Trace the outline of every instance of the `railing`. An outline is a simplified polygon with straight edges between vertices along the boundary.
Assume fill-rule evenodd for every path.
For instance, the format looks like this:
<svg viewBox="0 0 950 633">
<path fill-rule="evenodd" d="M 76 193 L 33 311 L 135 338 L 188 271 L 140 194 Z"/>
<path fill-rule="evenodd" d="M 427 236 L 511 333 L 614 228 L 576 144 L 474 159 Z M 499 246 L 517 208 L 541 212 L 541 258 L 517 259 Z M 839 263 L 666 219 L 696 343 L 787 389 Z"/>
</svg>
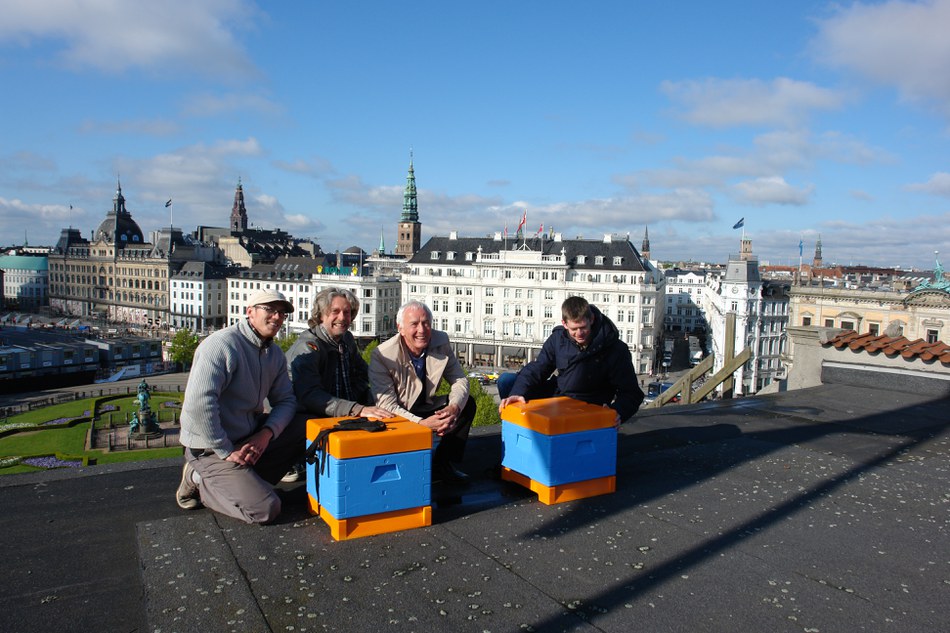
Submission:
<svg viewBox="0 0 950 633">
<path fill-rule="evenodd" d="M 680 404 L 687 404 L 701 401 L 721 384 L 732 378 L 733 374 L 752 356 L 750 348 L 745 348 L 735 357 L 726 361 L 723 368 L 703 383 L 694 391 L 692 387 L 694 382 L 712 369 L 714 358 L 711 354 L 665 391 L 660 394 L 655 400 L 644 406 L 644 408 L 658 408 L 670 402 L 678 395 L 682 394 Z"/>
</svg>

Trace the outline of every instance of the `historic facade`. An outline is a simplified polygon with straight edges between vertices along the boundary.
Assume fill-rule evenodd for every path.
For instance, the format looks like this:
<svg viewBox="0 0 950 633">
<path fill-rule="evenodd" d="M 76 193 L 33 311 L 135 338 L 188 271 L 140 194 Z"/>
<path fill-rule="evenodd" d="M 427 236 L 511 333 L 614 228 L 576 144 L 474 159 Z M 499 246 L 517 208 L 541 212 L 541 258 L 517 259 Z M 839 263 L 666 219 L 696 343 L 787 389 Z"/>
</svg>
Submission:
<svg viewBox="0 0 950 633">
<path fill-rule="evenodd" d="M 174 328 L 188 328 L 194 332 L 207 332 L 222 328 L 227 324 L 227 277 L 235 272 L 234 268 L 201 261 L 186 263 L 170 280 L 170 298 L 169 325 Z"/>
<path fill-rule="evenodd" d="M 740 255 L 730 255 L 728 263 L 721 273 L 708 275 L 702 304 L 709 324 L 714 360 L 714 373 L 723 367 L 726 350 L 731 348 L 735 355 L 749 347 L 752 357 L 735 373 L 736 395 L 753 394 L 784 376 L 783 358 L 787 345 L 786 331 L 789 320 L 789 284 L 761 279 L 758 260 L 752 251 L 751 239 L 743 237 Z M 732 340 L 727 340 L 727 319 L 736 319 Z"/>
<path fill-rule="evenodd" d="M 282 258 L 271 265 L 260 265 L 248 270 L 241 270 L 227 279 L 228 325 L 232 324 L 245 317 L 249 295 L 260 289 L 272 289 L 280 291 L 293 303 L 296 311 L 285 320 L 285 334 L 291 334 L 305 330 L 308 326 L 314 296 L 326 287 L 335 286 L 351 290 L 360 299 L 360 310 L 351 328 L 355 338 L 369 340 L 391 336 L 395 331 L 395 315 L 401 303 L 400 281 L 398 276 L 388 274 L 368 264 L 364 253 L 355 247 L 342 253 L 314 258 Z"/>
<path fill-rule="evenodd" d="M 142 231 L 126 207 L 126 202 L 119 184 L 113 202 L 113 207 L 88 241 L 74 228 L 63 229 L 59 240 L 49 256 L 50 304 L 52 313 L 129 324 L 143 328 L 156 328 L 167 323 L 169 307 L 169 283 L 171 278 L 188 260 L 213 260 L 214 250 L 183 236 L 181 230 L 170 227 L 154 232 L 152 241 L 146 241 Z"/>
<path fill-rule="evenodd" d="M 647 374 L 653 365 L 656 343 L 662 323 L 660 311 L 664 280 L 663 274 L 645 260 L 627 238 L 607 235 L 601 240 L 565 239 L 559 234 L 509 241 L 499 233 L 492 237 L 461 237 L 454 231 L 447 237 L 433 237 L 409 260 L 409 270 L 402 278 L 403 301 L 421 300 L 433 309 L 434 327 L 447 332 L 465 364 L 516 367 L 532 359 L 555 326 L 561 323 L 560 305 L 568 296 L 583 296 L 616 323 L 623 340 L 629 345 L 638 373 Z"/>
</svg>

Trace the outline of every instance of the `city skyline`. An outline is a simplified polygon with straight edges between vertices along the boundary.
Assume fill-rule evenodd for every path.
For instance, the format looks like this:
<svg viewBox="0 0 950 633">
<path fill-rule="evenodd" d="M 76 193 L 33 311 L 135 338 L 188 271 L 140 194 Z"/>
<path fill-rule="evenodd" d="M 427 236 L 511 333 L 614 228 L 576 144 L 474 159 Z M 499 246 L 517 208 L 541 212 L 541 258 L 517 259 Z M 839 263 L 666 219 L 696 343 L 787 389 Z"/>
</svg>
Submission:
<svg viewBox="0 0 950 633">
<path fill-rule="evenodd" d="M 907 2 L 698 3 L 691 8 L 607 1 L 585 14 L 576 3 L 412 3 L 257 4 L 244 0 L 161 3 L 58 1 L 32 6 L 0 0 L 0 75 L 8 89 L 0 131 L 0 244 L 55 244 L 61 230 L 71 226 L 87 237 L 108 211 L 119 179 L 130 211 L 146 234 L 171 223 L 189 233 L 198 225 L 226 226 L 236 184 L 242 182 L 251 224 L 314 239 L 328 252 L 356 245 L 372 251 L 382 237 L 392 253 L 411 153 L 414 162 L 423 240 L 455 230 L 468 237 L 515 230 L 525 213 L 527 234 L 553 229 L 570 238 L 628 234 L 636 247 L 648 227 L 653 259 L 723 262 L 737 250 L 744 229 L 761 261 L 784 266 L 810 261 L 820 235 L 825 263 L 933 268 L 935 251 L 950 253 L 950 75 L 950 51 L 942 31 L 950 21 L 950 0 Z"/>
</svg>

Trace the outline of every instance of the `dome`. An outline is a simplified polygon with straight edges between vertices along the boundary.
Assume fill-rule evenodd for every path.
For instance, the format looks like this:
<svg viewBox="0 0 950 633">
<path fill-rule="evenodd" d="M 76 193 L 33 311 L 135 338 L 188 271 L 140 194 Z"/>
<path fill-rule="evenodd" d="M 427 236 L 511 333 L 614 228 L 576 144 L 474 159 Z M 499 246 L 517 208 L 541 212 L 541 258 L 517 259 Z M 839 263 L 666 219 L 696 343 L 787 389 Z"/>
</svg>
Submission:
<svg viewBox="0 0 950 633">
<path fill-rule="evenodd" d="M 113 208 L 99 226 L 94 235 L 95 239 L 107 241 L 114 244 L 141 243 L 145 241 L 142 231 L 125 207 L 125 199 L 121 191 L 120 184 L 113 200 Z"/>
</svg>

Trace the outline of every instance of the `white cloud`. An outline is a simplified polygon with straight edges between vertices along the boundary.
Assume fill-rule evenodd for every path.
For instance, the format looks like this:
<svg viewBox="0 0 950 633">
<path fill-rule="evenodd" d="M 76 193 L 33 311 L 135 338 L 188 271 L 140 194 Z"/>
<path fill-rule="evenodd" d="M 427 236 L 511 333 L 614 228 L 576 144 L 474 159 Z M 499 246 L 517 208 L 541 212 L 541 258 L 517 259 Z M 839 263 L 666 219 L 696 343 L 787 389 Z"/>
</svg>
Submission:
<svg viewBox="0 0 950 633">
<path fill-rule="evenodd" d="M 225 114 L 237 112 L 256 112 L 261 114 L 272 115 L 282 114 L 284 110 L 282 106 L 264 95 L 256 94 L 239 93 L 217 94 L 203 93 L 189 97 L 183 107 L 184 114 L 196 117 L 215 117 Z"/>
<path fill-rule="evenodd" d="M 147 120 L 107 121 L 84 121 L 79 128 L 82 133 L 89 134 L 113 134 L 144 135 L 158 137 L 170 136 L 179 132 L 180 128 L 179 124 L 173 121 L 165 119 Z"/>
<path fill-rule="evenodd" d="M 276 160 L 272 163 L 274 167 L 284 171 L 310 176 L 315 179 L 321 179 L 329 175 L 334 174 L 336 170 L 331 162 L 327 159 L 320 157 L 315 157 L 309 160 L 301 159 L 297 159 L 293 161 Z"/>
<path fill-rule="evenodd" d="M 130 2 L 123 0 L 44 0 L 40 2 L 23 2 L 19 0 L 0 0 L 0 40 L 45 51 L 39 44 L 52 44 L 59 62 L 68 67 L 97 69 L 108 72 L 118 72 L 135 68 L 158 72 L 193 71 L 217 77 L 237 78 L 257 74 L 249 60 L 235 31 L 250 28 L 259 15 L 254 5 L 245 0 L 165 0 L 161 2 Z"/>
<path fill-rule="evenodd" d="M 763 206 L 769 204 L 793 205 L 798 206 L 807 204 L 813 191 L 813 187 L 796 188 L 786 182 L 784 178 L 776 176 L 753 179 L 752 180 L 739 183 L 729 188 L 730 193 L 741 203 L 757 206 Z"/>
<path fill-rule="evenodd" d="M 943 197 L 950 197 L 950 173 L 946 172 L 939 172 L 932 175 L 930 179 L 926 182 L 907 185 L 905 189 L 910 191 L 920 192 Z"/>
<path fill-rule="evenodd" d="M 780 77 L 768 82 L 757 79 L 715 79 L 680 81 L 664 81 L 661 85 L 661 90 L 670 99 L 685 109 L 682 117 L 694 124 L 718 128 L 738 126 L 773 126 L 784 127 L 797 125 L 814 110 L 832 110 L 840 108 L 845 100 L 843 93 L 817 86 L 811 83 Z"/>
<path fill-rule="evenodd" d="M 855 3 L 840 7 L 832 17 L 817 21 L 820 31 L 812 45 L 815 58 L 825 64 L 854 71 L 879 84 L 895 87 L 906 100 L 932 102 L 945 116 L 950 117 L 950 40 L 946 32 L 950 23 L 950 0 L 927 0 L 920 2 L 894 1 L 870 4 Z"/>
</svg>

